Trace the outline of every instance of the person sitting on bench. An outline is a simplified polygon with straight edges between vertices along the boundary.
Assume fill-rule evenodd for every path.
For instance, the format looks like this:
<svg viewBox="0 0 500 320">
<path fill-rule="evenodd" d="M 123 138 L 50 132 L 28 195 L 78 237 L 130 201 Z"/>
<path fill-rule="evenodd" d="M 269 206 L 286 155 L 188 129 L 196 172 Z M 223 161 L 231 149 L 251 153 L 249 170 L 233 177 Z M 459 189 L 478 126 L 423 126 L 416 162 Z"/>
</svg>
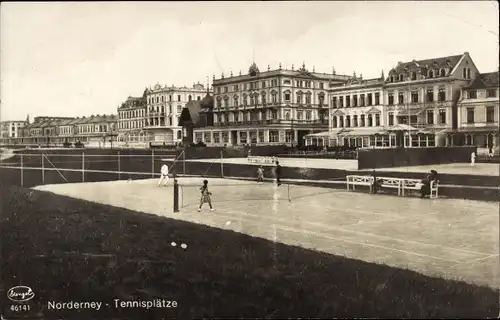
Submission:
<svg viewBox="0 0 500 320">
<path fill-rule="evenodd" d="M 432 182 L 437 182 L 437 171 L 433 170 L 431 170 L 431 172 L 426 178 L 422 180 L 422 186 L 420 190 L 421 194 L 421 198 L 423 198 L 431 194 L 431 186 Z"/>
</svg>

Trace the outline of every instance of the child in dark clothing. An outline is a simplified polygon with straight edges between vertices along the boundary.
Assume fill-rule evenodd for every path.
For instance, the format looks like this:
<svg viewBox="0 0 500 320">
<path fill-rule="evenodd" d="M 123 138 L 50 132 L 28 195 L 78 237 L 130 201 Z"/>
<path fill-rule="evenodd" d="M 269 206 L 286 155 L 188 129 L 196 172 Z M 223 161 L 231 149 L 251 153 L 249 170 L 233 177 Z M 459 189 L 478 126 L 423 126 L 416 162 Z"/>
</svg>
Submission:
<svg viewBox="0 0 500 320">
<path fill-rule="evenodd" d="M 208 190 L 208 181 L 206 180 L 203 181 L 203 185 L 204 186 L 200 187 L 201 194 L 200 203 L 198 210 L 200 212 L 202 207 L 204 203 L 208 203 L 210 208 L 210 211 L 214 211 L 213 210 L 211 202 L 211 194 Z"/>
</svg>

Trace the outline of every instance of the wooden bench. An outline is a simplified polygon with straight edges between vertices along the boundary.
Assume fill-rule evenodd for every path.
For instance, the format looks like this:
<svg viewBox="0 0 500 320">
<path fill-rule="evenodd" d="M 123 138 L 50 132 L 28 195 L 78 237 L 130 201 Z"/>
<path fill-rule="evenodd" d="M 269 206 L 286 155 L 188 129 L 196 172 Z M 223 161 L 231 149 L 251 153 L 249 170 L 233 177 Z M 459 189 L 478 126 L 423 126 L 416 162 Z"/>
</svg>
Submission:
<svg viewBox="0 0 500 320">
<path fill-rule="evenodd" d="M 373 177 L 371 176 L 347 175 L 349 176 L 346 176 L 346 182 L 347 190 L 350 190 L 350 186 L 352 186 L 352 190 L 355 190 L 355 185 L 362 186 L 367 186 L 371 188 L 373 184 Z"/>
<path fill-rule="evenodd" d="M 388 177 L 378 177 L 377 175 L 377 182 L 379 186 L 379 188 L 384 188 L 397 189 L 398 193 L 398 197 L 402 195 L 402 181 L 404 181 L 400 178 Z"/>
<path fill-rule="evenodd" d="M 247 158 L 249 163 L 256 163 L 267 164 L 271 164 L 275 163 L 275 159 L 274 157 L 270 157 L 252 156 L 248 156 L 248 158 Z"/>
<path fill-rule="evenodd" d="M 402 188 L 402 193 L 403 197 L 405 194 L 405 190 L 413 190 L 420 191 L 423 185 L 422 180 L 420 179 L 403 179 Z M 438 198 L 438 187 L 439 181 L 435 180 L 431 181 L 429 198 Z"/>
</svg>

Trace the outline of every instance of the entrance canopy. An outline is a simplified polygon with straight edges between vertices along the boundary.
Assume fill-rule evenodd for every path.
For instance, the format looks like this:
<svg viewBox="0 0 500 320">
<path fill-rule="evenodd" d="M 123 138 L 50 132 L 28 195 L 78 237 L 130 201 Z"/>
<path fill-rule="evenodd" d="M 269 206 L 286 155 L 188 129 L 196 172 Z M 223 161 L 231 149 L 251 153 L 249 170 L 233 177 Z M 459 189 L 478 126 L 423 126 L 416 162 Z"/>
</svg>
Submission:
<svg viewBox="0 0 500 320">
<path fill-rule="evenodd" d="M 346 128 L 339 133 L 339 136 L 363 136 L 380 135 L 384 135 L 388 133 L 383 129 L 381 128 Z"/>
</svg>

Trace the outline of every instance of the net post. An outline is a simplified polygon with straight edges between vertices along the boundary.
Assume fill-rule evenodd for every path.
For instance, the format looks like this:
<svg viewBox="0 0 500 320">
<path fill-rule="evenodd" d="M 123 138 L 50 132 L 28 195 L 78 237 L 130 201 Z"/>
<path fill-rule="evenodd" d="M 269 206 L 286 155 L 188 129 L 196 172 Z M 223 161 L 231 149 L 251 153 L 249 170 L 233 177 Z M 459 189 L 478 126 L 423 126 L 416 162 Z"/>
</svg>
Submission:
<svg viewBox="0 0 500 320">
<path fill-rule="evenodd" d="M 82 154 L 82 182 L 85 182 L 85 156 L 83 151 Z"/>
<path fill-rule="evenodd" d="M 41 156 L 41 160 L 42 172 L 42 184 L 45 184 L 45 180 L 44 167 L 44 155 L 42 152 Z"/>
<path fill-rule="evenodd" d="M 175 213 L 179 212 L 179 188 L 178 181 L 175 174 L 174 173 L 173 191 L 173 212 Z"/>
<path fill-rule="evenodd" d="M 21 186 L 22 188 L 24 183 L 23 175 L 24 174 L 23 170 L 24 172 L 23 167 L 23 154 L 21 151 L 20 157 L 21 173 Z"/>
<path fill-rule="evenodd" d="M 152 149 L 151 157 L 152 163 L 152 178 L 154 178 L 154 149 Z"/>
<path fill-rule="evenodd" d="M 223 150 L 220 151 L 221 159 L 221 178 L 224 178 L 224 163 Z"/>
<path fill-rule="evenodd" d="M 121 180 L 121 162 L 120 157 L 120 153 L 119 149 L 117 153 L 118 169 L 118 180 Z"/>
</svg>

